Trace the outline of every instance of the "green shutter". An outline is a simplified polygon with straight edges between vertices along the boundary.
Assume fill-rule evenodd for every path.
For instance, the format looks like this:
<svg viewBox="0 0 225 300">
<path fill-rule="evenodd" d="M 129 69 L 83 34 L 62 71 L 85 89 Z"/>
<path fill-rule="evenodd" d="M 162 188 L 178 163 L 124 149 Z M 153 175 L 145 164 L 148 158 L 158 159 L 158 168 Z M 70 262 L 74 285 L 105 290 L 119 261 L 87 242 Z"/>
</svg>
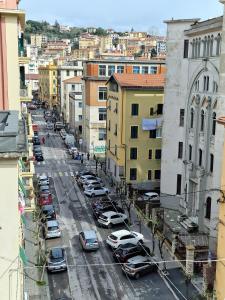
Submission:
<svg viewBox="0 0 225 300">
<path fill-rule="evenodd" d="M 23 172 L 24 171 L 25 171 L 26 168 L 24 163 L 22 159 L 19 159 L 18 164 L 19 162 L 19 165 Z"/>
<path fill-rule="evenodd" d="M 22 179 L 23 178 L 18 177 L 18 182 L 20 190 L 23 192 L 24 196 L 25 198 L 27 194 L 24 183 Z"/>
<path fill-rule="evenodd" d="M 26 225 L 26 219 L 24 214 L 21 214 L 21 219 L 23 224 Z"/>
<path fill-rule="evenodd" d="M 21 261 L 22 259 L 23 265 L 27 265 L 27 258 L 24 248 L 20 247 L 19 250 L 19 254 Z"/>
</svg>

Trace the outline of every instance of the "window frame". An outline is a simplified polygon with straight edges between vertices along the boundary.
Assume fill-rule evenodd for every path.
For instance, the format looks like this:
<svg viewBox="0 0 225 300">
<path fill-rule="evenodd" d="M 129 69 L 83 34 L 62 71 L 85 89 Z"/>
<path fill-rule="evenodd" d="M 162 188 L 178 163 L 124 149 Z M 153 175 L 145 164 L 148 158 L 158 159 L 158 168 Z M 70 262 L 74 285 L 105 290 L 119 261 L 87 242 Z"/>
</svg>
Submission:
<svg viewBox="0 0 225 300">
<path fill-rule="evenodd" d="M 137 180 L 137 168 L 130 168 L 130 180 L 135 181 L 133 180 Z M 134 171 L 133 177 L 134 176 L 133 178 L 131 172 Z"/>
<path fill-rule="evenodd" d="M 130 160 L 137 160 L 138 155 L 138 151 L 137 147 L 131 147 L 130 150 Z"/>
<path fill-rule="evenodd" d="M 98 89 L 98 101 L 107 101 L 107 93 L 108 95 L 107 91 L 107 87 L 103 86 L 99 86 Z M 103 98 L 104 99 L 99 99 L 101 98 L 100 95 L 101 93 L 103 97 Z M 100 89 L 104 89 L 104 91 L 102 90 Z M 105 95 L 106 97 L 105 99 L 104 97 Z"/>
<path fill-rule="evenodd" d="M 130 128 L 130 138 L 133 139 L 137 139 L 138 137 L 138 127 L 140 127 L 136 125 L 132 125 Z M 132 137 L 132 128 L 135 129 L 133 128 L 137 128 L 136 133 L 137 133 L 135 137 Z"/>
<path fill-rule="evenodd" d="M 102 107 L 99 107 L 98 109 L 99 121 L 106 121 L 107 119 L 107 109 Z M 101 120 L 100 116 L 103 116 Z M 99 110 L 105 110 L 103 111 L 99 112 L 101 111 Z"/>
<path fill-rule="evenodd" d="M 137 103 L 132 103 L 131 106 L 131 116 L 138 116 L 139 114 L 139 104 Z"/>
</svg>

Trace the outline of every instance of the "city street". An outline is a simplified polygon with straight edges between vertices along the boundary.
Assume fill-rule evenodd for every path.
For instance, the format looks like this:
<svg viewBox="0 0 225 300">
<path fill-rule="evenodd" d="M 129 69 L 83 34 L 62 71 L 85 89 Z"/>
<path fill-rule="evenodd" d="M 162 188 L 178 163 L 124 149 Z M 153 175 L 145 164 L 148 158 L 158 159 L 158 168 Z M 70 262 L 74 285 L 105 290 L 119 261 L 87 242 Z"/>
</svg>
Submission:
<svg viewBox="0 0 225 300">
<path fill-rule="evenodd" d="M 130 279 L 123 275 L 120 266 L 115 264 L 112 258 L 112 254 L 105 243 L 107 236 L 115 229 L 105 229 L 97 227 L 92 215 L 90 203 L 92 199 L 87 198 L 79 188 L 76 183 L 74 175 L 76 171 L 80 170 L 82 166 L 80 162 L 71 159 L 59 134 L 52 131 L 49 138 L 46 136 L 46 141 L 42 148 L 45 160 L 42 162 L 37 162 L 35 168 L 37 176 L 44 174 L 50 176 L 50 186 L 53 197 L 54 204 L 62 233 L 62 239 L 57 239 L 47 240 L 47 248 L 59 245 L 63 246 L 66 250 L 68 267 L 68 271 L 48 275 L 51 300 L 62 299 L 100 299 L 104 300 L 109 299 L 159 299 L 163 300 L 178 299 L 183 298 L 175 298 L 168 286 L 158 273 L 149 274 L 137 280 Z M 86 229 L 92 229 L 96 230 L 100 244 L 100 249 L 95 252 L 84 252 L 80 245 L 78 237 L 79 232 Z M 40 136 L 45 135 L 44 128 L 45 123 L 41 111 L 36 111 L 33 115 L 33 123 L 40 125 Z"/>
</svg>

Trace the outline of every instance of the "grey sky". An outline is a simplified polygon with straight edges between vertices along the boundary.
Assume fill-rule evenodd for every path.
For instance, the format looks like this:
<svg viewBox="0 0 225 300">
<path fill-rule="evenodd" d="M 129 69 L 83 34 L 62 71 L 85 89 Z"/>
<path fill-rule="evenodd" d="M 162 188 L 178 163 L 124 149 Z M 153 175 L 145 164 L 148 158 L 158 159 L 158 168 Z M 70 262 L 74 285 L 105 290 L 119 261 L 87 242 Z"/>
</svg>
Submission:
<svg viewBox="0 0 225 300">
<path fill-rule="evenodd" d="M 85 27 L 92 26 L 96 27 L 100 26 L 106 28 L 112 28 L 118 30 L 130 30 L 132 27 L 136 30 L 141 30 L 148 31 L 157 27 L 160 33 L 164 33 L 165 27 L 162 20 L 174 18 L 189 18 L 198 17 L 202 19 L 206 19 L 218 16 L 223 14 L 223 7 L 218 0 L 62 0 L 21 0 L 20 8 L 26 10 L 27 19 L 40 20 L 45 20 L 53 24 L 56 19 L 61 24 L 75 26 L 80 26 Z"/>
</svg>

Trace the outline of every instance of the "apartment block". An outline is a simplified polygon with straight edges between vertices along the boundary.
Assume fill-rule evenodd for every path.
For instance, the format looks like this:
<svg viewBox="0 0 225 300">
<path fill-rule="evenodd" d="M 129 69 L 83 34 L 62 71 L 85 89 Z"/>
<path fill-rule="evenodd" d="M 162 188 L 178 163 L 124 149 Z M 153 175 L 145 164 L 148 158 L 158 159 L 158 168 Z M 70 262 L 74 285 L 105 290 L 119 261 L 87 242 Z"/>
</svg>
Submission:
<svg viewBox="0 0 225 300">
<path fill-rule="evenodd" d="M 113 59 L 91 60 L 84 62 L 84 74 L 83 78 L 85 83 L 84 92 L 84 105 L 83 110 L 84 126 L 83 131 L 84 141 L 84 145 L 88 152 L 94 155 L 105 156 L 106 134 L 107 98 L 108 100 L 106 83 L 113 73 L 126 74 L 160 74 L 165 72 L 165 64 L 164 60 L 155 60 L 139 61 L 124 59 Z"/>
<path fill-rule="evenodd" d="M 124 179 L 126 183 L 130 183 L 137 188 L 144 185 L 149 190 L 158 190 L 160 185 L 161 163 L 161 143 L 162 119 L 164 91 L 164 74 L 157 74 L 153 75 L 147 74 L 113 74 L 107 82 L 108 95 L 107 108 L 107 146 L 106 150 L 107 156 L 107 169 L 114 182 L 121 183 Z"/>
</svg>

